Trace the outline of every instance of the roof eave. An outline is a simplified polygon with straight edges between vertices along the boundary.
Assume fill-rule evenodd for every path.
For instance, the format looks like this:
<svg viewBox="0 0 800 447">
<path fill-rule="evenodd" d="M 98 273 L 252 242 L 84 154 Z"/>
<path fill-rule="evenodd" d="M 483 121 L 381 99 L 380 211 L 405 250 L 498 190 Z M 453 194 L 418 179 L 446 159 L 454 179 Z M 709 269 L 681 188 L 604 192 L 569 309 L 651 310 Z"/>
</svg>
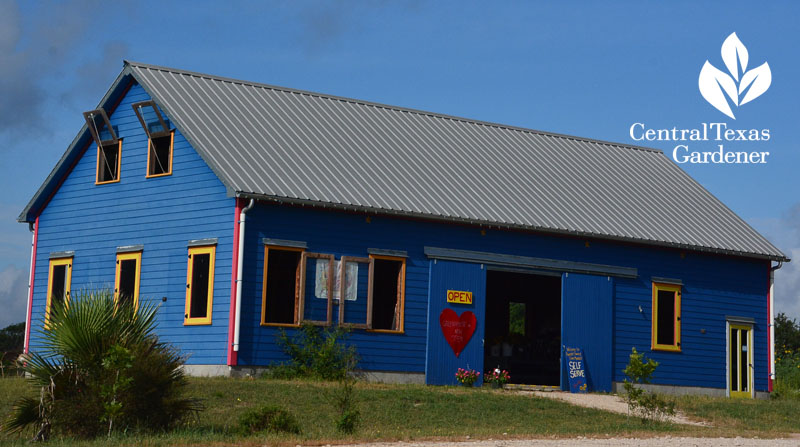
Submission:
<svg viewBox="0 0 800 447">
<path fill-rule="evenodd" d="M 666 248 L 691 250 L 699 252 L 780 262 L 790 262 L 791 260 L 782 253 L 778 254 L 755 253 L 669 242 L 643 239 L 578 231 L 574 230 L 558 229 L 528 225 L 498 222 L 449 216 L 434 215 L 415 212 L 327 202 L 285 197 L 250 192 L 236 191 L 236 197 L 249 198 L 277 203 L 324 208 L 346 211 L 351 211 L 421 219 L 442 222 L 450 222 L 507 229 L 523 230 L 565 236 L 582 237 Z"/>
<path fill-rule="evenodd" d="M 59 185 L 62 178 L 69 173 L 72 162 L 79 152 L 91 139 L 88 127 L 85 123 L 69 145 L 60 159 L 17 218 L 19 223 L 33 223 L 41 210 L 42 206 Z M 105 107 L 117 98 L 126 87 L 130 70 L 126 64 L 99 103 L 96 108 Z"/>
</svg>

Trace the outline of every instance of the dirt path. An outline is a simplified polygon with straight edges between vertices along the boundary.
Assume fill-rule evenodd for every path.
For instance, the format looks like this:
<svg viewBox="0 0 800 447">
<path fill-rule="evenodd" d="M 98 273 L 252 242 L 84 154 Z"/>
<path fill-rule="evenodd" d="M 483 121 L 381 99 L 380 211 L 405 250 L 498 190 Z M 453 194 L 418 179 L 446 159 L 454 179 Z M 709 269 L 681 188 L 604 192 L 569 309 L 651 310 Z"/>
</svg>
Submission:
<svg viewBox="0 0 800 447">
<path fill-rule="evenodd" d="M 623 414 L 628 414 L 628 406 L 621 398 L 615 395 L 593 394 L 577 394 L 562 392 L 522 391 L 518 391 L 519 394 L 534 395 L 538 397 L 554 399 L 560 400 L 575 405 L 598 409 Z M 697 426 L 708 426 L 711 424 L 690 420 L 684 414 L 676 413 L 676 415 L 666 418 L 671 422 L 678 424 L 692 425 Z"/>
</svg>

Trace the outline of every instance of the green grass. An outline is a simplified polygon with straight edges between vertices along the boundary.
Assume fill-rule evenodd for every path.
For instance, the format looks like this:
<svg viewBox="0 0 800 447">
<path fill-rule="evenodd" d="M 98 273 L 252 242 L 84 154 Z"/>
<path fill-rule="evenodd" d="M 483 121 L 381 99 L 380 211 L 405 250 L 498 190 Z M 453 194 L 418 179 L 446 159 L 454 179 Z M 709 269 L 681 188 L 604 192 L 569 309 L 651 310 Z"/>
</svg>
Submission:
<svg viewBox="0 0 800 447">
<path fill-rule="evenodd" d="M 800 401 L 736 401 L 695 397 L 678 399 L 679 407 L 691 416 L 712 420 L 715 428 L 677 426 L 664 423 L 643 423 L 638 419 L 601 411 L 576 407 L 557 401 L 514 394 L 506 391 L 406 385 L 357 384 L 356 391 L 363 419 L 359 430 L 352 436 L 341 435 L 334 429 L 335 411 L 328 397 L 334 383 L 303 381 L 279 381 L 255 379 L 191 378 L 191 393 L 205 400 L 207 408 L 198 418 L 179 430 L 163 434 L 135 437 L 131 434 L 118 436 L 110 442 L 104 439 L 91 442 L 56 438 L 47 445 L 135 445 L 150 446 L 173 445 L 283 445 L 336 443 L 369 440 L 453 439 L 478 438 L 563 437 L 586 436 L 594 437 L 619 436 L 697 435 L 702 436 L 778 436 L 800 431 Z M 264 405 L 282 405 L 295 414 L 303 430 L 301 435 L 266 435 L 242 437 L 234 433 L 239 416 L 248 409 Z M 21 379 L 0 380 L 0 414 L 7 414 L 14 399 L 26 393 L 32 393 Z M 0 435 L 1 445 L 24 445 L 29 436 L 23 438 Z"/>
<path fill-rule="evenodd" d="M 731 432 L 741 436 L 780 436 L 792 433 L 800 433 L 800 399 L 786 399 L 764 400 L 715 398 L 700 396 L 685 396 L 677 399 L 677 408 L 695 419 L 709 421 L 718 429 L 723 432 Z"/>
</svg>

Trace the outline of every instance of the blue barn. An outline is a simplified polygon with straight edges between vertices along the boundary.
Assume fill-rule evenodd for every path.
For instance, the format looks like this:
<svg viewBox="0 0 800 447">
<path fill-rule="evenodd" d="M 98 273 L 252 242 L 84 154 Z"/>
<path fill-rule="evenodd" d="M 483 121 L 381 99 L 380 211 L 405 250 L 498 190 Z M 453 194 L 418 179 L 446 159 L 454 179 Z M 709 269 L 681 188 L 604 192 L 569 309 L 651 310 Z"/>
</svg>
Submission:
<svg viewBox="0 0 800 447">
<path fill-rule="evenodd" d="M 188 355 L 187 371 L 197 375 L 227 375 L 253 372 L 286 358 L 276 346 L 276 333 L 308 321 L 321 325 L 351 324 L 362 368 L 374 380 L 453 385 L 458 367 L 482 371 L 499 366 L 510 371 L 513 382 L 569 388 L 562 354 L 566 347 L 582 349 L 589 388 L 602 391 L 617 390 L 632 347 L 660 362 L 653 386 L 667 392 L 753 397 L 771 390 L 773 371 L 772 274 L 788 258 L 658 150 L 544 132 L 125 61 L 122 72 L 94 110 L 84 113 L 85 124 L 19 218 L 34 234 L 25 350 L 38 348 L 33 329 L 43 327 L 53 300 L 67 300 L 81 289 L 98 286 L 113 289 L 118 300 L 159 302 L 158 334 Z"/>
</svg>

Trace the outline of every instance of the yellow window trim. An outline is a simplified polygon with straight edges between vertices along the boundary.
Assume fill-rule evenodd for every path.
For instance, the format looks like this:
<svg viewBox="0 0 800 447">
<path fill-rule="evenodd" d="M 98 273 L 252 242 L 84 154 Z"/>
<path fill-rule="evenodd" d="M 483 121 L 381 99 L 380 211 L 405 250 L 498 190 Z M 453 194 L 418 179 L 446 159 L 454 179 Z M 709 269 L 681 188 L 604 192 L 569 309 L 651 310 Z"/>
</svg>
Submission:
<svg viewBox="0 0 800 447">
<path fill-rule="evenodd" d="M 210 325 L 212 321 L 213 294 L 215 261 L 215 246 L 201 246 L 197 247 L 190 247 L 188 251 L 187 284 L 186 292 L 185 313 L 184 325 Z M 199 254 L 209 254 L 210 261 L 209 266 L 208 290 L 207 309 L 205 317 L 190 317 L 193 270 L 194 256 Z"/>
<path fill-rule="evenodd" d="M 656 350 L 681 352 L 681 285 L 659 283 L 653 282 L 652 287 L 652 322 L 651 345 L 651 350 Z M 675 293 L 675 306 L 674 317 L 675 343 L 670 345 L 657 343 L 658 324 L 658 318 L 657 299 L 659 291 L 667 291 Z"/>
<path fill-rule="evenodd" d="M 120 284 L 121 262 L 127 260 L 135 260 L 136 262 L 135 281 L 133 303 L 134 303 L 134 309 L 138 309 L 141 265 L 141 258 L 142 254 L 141 250 L 136 252 L 122 253 L 117 254 L 116 263 L 114 294 L 115 303 L 117 303 Z"/>
<path fill-rule="evenodd" d="M 746 330 L 747 334 L 748 351 L 747 360 L 748 365 L 753 365 L 753 327 L 748 325 L 729 323 L 727 333 L 729 339 L 731 329 Z M 749 391 L 734 391 L 731 389 L 730 376 L 731 372 L 729 368 L 728 373 L 727 386 L 731 398 L 752 398 L 754 395 L 753 391 L 754 379 L 753 371 L 748 372 L 748 382 L 747 387 Z M 730 368 L 734 366 L 730 364 L 730 359 L 731 339 L 728 343 L 727 362 Z M 741 332 L 739 332 L 739 339 L 736 344 L 738 352 L 741 352 Z M 737 373 L 739 388 L 742 389 L 741 378 L 741 373 Z"/>
<path fill-rule="evenodd" d="M 370 254 L 369 257 L 374 260 L 385 260 L 401 262 L 401 268 L 398 280 L 399 302 L 399 317 L 398 328 L 397 330 L 383 329 L 368 329 L 368 332 L 391 334 L 404 334 L 404 318 L 405 296 L 406 257 L 399 257 L 380 255 L 376 255 Z M 373 278 L 369 278 L 369 282 L 373 282 Z M 372 301 L 372 296 L 368 298 Z"/>
<path fill-rule="evenodd" d="M 148 138 L 147 159 L 146 178 L 156 178 L 161 177 L 168 176 L 172 175 L 173 163 L 172 165 L 173 158 L 173 154 L 174 136 L 175 130 L 173 129 L 170 133 L 170 141 L 168 163 L 169 168 L 168 172 L 160 174 L 150 174 L 151 155 L 151 151 L 152 139 Z"/>
<path fill-rule="evenodd" d="M 48 287 L 47 285 L 46 300 L 45 328 L 48 328 L 49 320 L 51 309 L 51 296 L 54 267 L 63 265 L 66 266 L 65 295 L 65 304 L 68 305 L 70 299 L 71 277 L 73 258 L 71 257 L 66 257 L 64 258 L 51 259 L 49 264 Z"/>
<path fill-rule="evenodd" d="M 121 170 L 122 148 L 122 139 L 119 137 L 118 142 L 117 172 L 117 177 L 115 180 L 105 181 L 103 182 L 99 181 L 100 163 L 101 156 L 100 155 L 101 150 L 101 146 L 97 144 L 97 151 L 96 174 L 96 180 L 95 184 L 100 185 L 120 182 L 121 176 Z"/>
<path fill-rule="evenodd" d="M 268 262 L 269 252 L 270 249 L 285 251 L 291 251 L 300 253 L 302 261 L 302 255 L 305 249 L 296 247 L 273 245 L 265 245 L 264 254 L 264 260 L 262 286 L 262 304 L 260 325 L 264 327 L 299 327 L 298 306 L 299 306 L 300 278 L 300 272 L 302 267 L 301 262 L 298 265 L 295 278 L 296 283 L 295 288 L 295 302 L 294 323 L 266 323 L 266 307 L 267 285 Z"/>
</svg>

